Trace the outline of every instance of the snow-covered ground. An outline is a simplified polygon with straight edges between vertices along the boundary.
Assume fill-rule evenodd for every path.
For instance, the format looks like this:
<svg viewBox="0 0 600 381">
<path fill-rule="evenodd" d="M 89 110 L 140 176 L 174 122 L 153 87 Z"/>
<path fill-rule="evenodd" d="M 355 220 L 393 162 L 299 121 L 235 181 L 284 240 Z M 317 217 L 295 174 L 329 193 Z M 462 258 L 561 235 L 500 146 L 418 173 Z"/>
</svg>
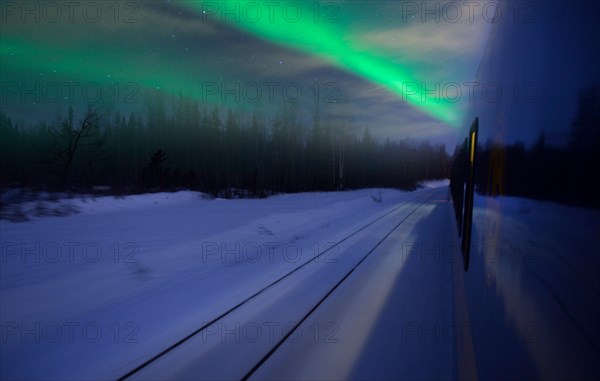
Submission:
<svg viewBox="0 0 600 381">
<path fill-rule="evenodd" d="M 475 197 L 473 248 L 469 273 L 464 271 L 446 182 L 425 184 L 415 192 L 375 189 L 343 192 L 282 195 L 260 200 L 209 200 L 194 192 L 167 193 L 124 197 L 74 198 L 56 201 L 79 211 L 64 217 L 35 217 L 21 224 L 0 220 L 1 257 L 0 262 L 0 379 L 98 380 L 119 378 L 182 339 L 186 340 L 134 373 L 131 379 L 240 379 L 254 369 L 250 379 L 406 379 L 495 378 L 566 378 L 570 375 L 585 377 L 599 369 L 593 353 L 599 340 L 598 255 L 600 215 L 596 211 L 513 197 Z M 484 330 L 465 335 L 461 327 L 475 324 Z M 493 327 L 493 340 L 484 334 Z M 204 325 L 202 332 L 188 336 Z"/>
<path fill-rule="evenodd" d="M 166 193 L 123 197 L 74 198 L 54 202 L 79 212 L 66 216 L 32 216 L 30 221 L 19 223 L 0 220 L 1 257 L 0 262 L 0 317 L 2 324 L 0 374 L 2 379 L 113 379 L 118 377 L 267 285 L 379 216 L 392 212 L 388 217 L 369 227 L 373 233 L 369 245 L 389 228 L 395 216 L 406 211 L 398 206 L 425 197 L 429 189 L 407 192 L 385 189 L 357 190 L 359 191 L 282 195 L 260 200 L 209 200 L 194 192 Z M 324 254 L 310 264 L 343 270 L 342 251 L 339 247 Z M 23 211 L 35 210 L 39 201 L 23 205 Z M 350 247 L 357 244 L 356 237 L 345 242 Z"/>
</svg>

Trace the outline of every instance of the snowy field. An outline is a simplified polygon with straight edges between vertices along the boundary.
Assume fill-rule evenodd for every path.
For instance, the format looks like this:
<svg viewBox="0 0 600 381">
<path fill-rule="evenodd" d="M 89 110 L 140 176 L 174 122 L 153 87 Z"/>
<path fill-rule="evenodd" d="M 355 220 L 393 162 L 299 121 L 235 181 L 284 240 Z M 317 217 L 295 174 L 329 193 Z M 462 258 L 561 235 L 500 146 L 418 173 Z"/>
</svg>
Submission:
<svg viewBox="0 0 600 381">
<path fill-rule="evenodd" d="M 31 219 L 23 224 L 0 220 L 2 248 L 0 291 L 1 302 L 2 342 L 0 372 L 3 379 L 115 379 L 198 327 L 200 322 L 207 322 L 376 218 L 432 190 L 430 185 L 414 192 L 379 189 L 324 193 L 311 193 L 275 196 L 267 199 L 209 200 L 194 192 L 164 193 L 123 197 L 75 198 L 54 203 L 79 212 L 61 217 L 33 215 L 40 202 L 21 205 Z M 342 263 L 340 247 L 336 247 L 312 262 L 313 266 Z M 401 208 L 370 228 L 383 236 Z"/>
<path fill-rule="evenodd" d="M 142 380 L 253 379 L 452 379 L 464 373 L 463 364 L 475 364 L 481 374 L 502 374 L 507 378 L 520 378 L 503 367 L 514 354 L 514 328 L 499 326 L 503 339 L 494 341 L 494 358 L 483 358 L 481 349 L 489 344 L 485 336 L 440 337 L 432 327 L 468 322 L 497 327 L 498 316 L 507 316 L 517 328 L 534 322 L 539 340 L 527 341 L 521 357 L 532 356 L 533 363 L 552 357 L 556 379 L 568 374 L 586 374 L 597 367 L 593 357 L 571 351 L 571 347 L 584 347 L 597 339 L 598 280 L 594 272 L 598 267 L 598 255 L 589 248 L 598 247 L 599 212 L 515 197 L 493 198 L 476 196 L 474 246 L 469 273 L 463 271 L 452 206 L 448 199 L 447 182 L 436 182 L 413 192 L 379 189 L 275 196 L 267 199 L 209 200 L 192 191 L 124 197 L 73 198 L 53 203 L 79 212 L 61 217 L 35 217 L 38 200 L 21 206 L 31 219 L 18 224 L 1 219 L 0 315 L 1 321 L 0 378 L 30 380 L 115 380 L 138 368 L 129 378 Z M 500 247 L 502 258 L 487 258 L 492 252 L 481 247 Z"/>
</svg>

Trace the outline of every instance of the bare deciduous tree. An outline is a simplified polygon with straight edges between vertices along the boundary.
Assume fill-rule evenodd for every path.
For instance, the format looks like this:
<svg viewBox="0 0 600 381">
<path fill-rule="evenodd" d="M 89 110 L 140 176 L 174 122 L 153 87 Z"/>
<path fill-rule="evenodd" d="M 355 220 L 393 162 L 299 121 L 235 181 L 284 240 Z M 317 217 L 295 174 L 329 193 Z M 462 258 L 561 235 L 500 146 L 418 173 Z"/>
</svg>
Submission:
<svg viewBox="0 0 600 381">
<path fill-rule="evenodd" d="M 74 126 L 73 119 L 73 109 L 69 108 L 69 114 L 66 120 L 59 119 L 58 126 L 52 129 L 53 139 L 49 149 L 50 153 L 60 164 L 62 171 L 62 186 L 67 187 L 75 165 L 81 165 L 83 175 L 97 159 L 104 143 L 102 138 L 100 129 L 99 116 L 97 112 L 92 106 L 89 106 L 83 118 L 76 127 Z"/>
</svg>

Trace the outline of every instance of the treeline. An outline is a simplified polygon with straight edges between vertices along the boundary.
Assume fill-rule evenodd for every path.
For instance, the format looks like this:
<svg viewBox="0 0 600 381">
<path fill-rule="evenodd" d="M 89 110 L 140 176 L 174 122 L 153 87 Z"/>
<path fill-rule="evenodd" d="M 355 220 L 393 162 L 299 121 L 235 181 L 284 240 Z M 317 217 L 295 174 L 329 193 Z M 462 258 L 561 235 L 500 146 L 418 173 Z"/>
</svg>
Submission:
<svg viewBox="0 0 600 381">
<path fill-rule="evenodd" d="M 218 110 L 201 110 L 197 103 L 184 98 L 176 98 L 169 105 L 158 97 L 149 103 L 147 115 L 132 113 L 126 116 L 121 114 L 101 115 L 91 106 L 79 118 L 71 107 L 65 116 L 31 125 L 13 122 L 7 113 L 0 112 L 0 163 L 1 187 L 29 187 L 57 190 L 90 191 L 102 189 L 121 194 L 187 188 L 225 197 L 261 197 L 280 192 L 316 191 L 370 187 L 414 188 L 420 180 L 446 178 L 449 159 L 444 147 L 405 140 L 378 142 L 367 128 L 358 134 L 352 134 L 345 125 L 315 113 L 310 124 L 304 126 L 292 108 L 287 108 L 268 121 L 257 114 L 247 115 L 228 111 L 223 119 Z"/>
</svg>

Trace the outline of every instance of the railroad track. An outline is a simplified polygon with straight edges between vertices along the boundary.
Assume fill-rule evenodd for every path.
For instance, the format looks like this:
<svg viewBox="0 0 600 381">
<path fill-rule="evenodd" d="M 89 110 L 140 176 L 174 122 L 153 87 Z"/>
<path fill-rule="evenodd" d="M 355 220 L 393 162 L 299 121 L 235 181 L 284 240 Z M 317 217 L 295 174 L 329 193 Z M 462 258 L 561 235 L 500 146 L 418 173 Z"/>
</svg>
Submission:
<svg viewBox="0 0 600 381">
<path fill-rule="evenodd" d="M 424 195 L 422 193 L 398 205 L 362 226 L 296 267 L 222 313 L 208 322 L 204 323 L 198 328 L 187 335 L 118 378 L 119 381 L 129 379 L 177 348 L 197 336 L 211 326 L 227 317 L 251 301 L 299 271 L 345 242 L 387 217 L 416 201 L 419 203 L 412 209 L 381 238 L 376 243 L 366 254 L 361 257 L 339 281 L 335 283 L 317 303 L 278 341 L 242 378 L 244 380 L 248 379 L 298 328 L 367 258 L 403 223 L 423 205 L 435 195 L 428 192 Z"/>
</svg>

